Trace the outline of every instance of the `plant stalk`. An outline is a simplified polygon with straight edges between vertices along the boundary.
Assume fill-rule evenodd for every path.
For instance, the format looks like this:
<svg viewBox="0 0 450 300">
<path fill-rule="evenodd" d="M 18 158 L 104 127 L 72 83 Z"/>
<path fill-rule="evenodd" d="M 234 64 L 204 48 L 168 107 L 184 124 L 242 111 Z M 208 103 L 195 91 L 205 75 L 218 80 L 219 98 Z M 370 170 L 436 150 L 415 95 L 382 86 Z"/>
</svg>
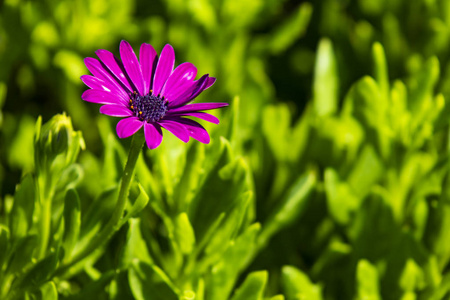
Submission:
<svg viewBox="0 0 450 300">
<path fill-rule="evenodd" d="M 95 239 L 85 248 L 80 252 L 75 254 L 73 258 L 66 264 L 60 266 L 55 274 L 59 275 L 63 274 L 72 266 L 88 256 L 107 242 L 120 227 L 120 220 L 122 219 L 126 204 L 129 191 L 137 160 L 142 149 L 145 140 L 143 132 L 138 132 L 133 136 L 126 164 L 122 175 L 118 199 L 113 213 L 110 220 L 100 233 L 96 235 Z"/>
</svg>

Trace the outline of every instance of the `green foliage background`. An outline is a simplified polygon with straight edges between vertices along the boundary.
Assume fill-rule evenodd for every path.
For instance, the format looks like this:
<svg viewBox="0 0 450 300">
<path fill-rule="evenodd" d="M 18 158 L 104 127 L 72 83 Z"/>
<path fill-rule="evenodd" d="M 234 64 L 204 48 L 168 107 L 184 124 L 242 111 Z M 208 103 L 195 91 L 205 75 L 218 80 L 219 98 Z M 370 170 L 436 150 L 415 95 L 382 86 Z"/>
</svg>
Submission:
<svg viewBox="0 0 450 300">
<path fill-rule="evenodd" d="M 150 1 L 94 0 L 6 0 L 0 3 L 0 299 L 197 299 L 202 300 L 305 299 L 448 299 L 450 295 L 450 197 L 449 174 L 450 60 L 450 2 L 445 0 L 339 0 L 305 1 L 283 0 L 154 0 Z M 103 48 L 118 54 L 120 39 L 129 41 L 136 51 L 142 42 L 150 43 L 159 51 L 167 42 L 175 47 L 177 64 L 188 60 L 196 65 L 200 73 L 218 77 L 216 84 L 200 96 L 197 101 L 229 102 L 231 107 L 215 112 L 221 118 L 221 125 L 204 124 L 213 138 L 208 146 L 194 141 L 184 144 L 168 133 L 159 149 L 142 151 L 122 225 L 111 240 L 76 260 L 96 238 L 111 217 L 130 139 L 118 140 L 114 130 L 117 119 L 99 115 L 97 106 L 80 100 L 84 87 L 79 77 L 88 73 L 82 59 Z M 67 134 L 63 140 L 52 138 L 55 131 Z"/>
</svg>

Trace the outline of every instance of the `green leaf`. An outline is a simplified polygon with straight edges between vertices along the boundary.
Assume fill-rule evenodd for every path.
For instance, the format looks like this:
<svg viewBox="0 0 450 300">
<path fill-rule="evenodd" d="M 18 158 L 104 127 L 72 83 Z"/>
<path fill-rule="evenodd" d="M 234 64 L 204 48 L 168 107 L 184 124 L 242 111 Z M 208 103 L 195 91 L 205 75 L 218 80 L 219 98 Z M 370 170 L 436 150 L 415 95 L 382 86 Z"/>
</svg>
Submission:
<svg viewBox="0 0 450 300">
<path fill-rule="evenodd" d="M 425 285 L 424 279 L 424 275 L 422 269 L 415 262 L 415 261 L 410 258 L 407 261 L 399 280 L 400 287 L 402 288 L 405 293 L 412 292 L 416 290 L 422 289 Z"/>
<path fill-rule="evenodd" d="M 358 293 L 357 300 L 377 300 L 381 299 L 379 292 L 379 285 L 378 281 L 379 281 L 377 269 L 368 261 L 363 259 L 358 262 L 357 269 L 357 289 Z"/>
<path fill-rule="evenodd" d="M 450 272 L 446 272 L 442 279 L 442 280 L 438 286 L 434 289 L 430 289 L 423 293 L 423 297 L 420 299 L 434 300 L 438 300 L 445 299 L 446 295 L 447 297 L 450 290 Z"/>
<path fill-rule="evenodd" d="M 425 245 L 437 256 L 438 260 L 438 266 L 442 269 L 447 265 L 450 260 L 450 243 L 447 242 L 447 236 L 450 231 L 450 203 L 448 202 L 446 197 L 442 197 L 442 199 L 436 203 L 435 201 L 430 207 L 429 218 L 428 224 L 426 230 L 424 234 Z"/>
<path fill-rule="evenodd" d="M 212 267 L 213 270 L 207 283 L 208 299 L 222 300 L 227 299 L 231 291 L 240 272 L 246 267 L 257 252 L 256 238 L 260 230 L 260 223 L 255 223 L 247 228 L 244 233 L 239 236 L 235 241 L 230 243 L 221 260 Z"/>
<path fill-rule="evenodd" d="M 439 269 L 437 257 L 434 255 L 429 255 L 426 263 L 423 267 L 424 278 L 426 282 L 427 287 L 430 287 L 430 289 L 436 289 L 439 287 L 443 280 L 443 274 L 441 274 L 441 270 Z"/>
<path fill-rule="evenodd" d="M 413 79 L 410 83 L 411 91 L 410 106 L 413 113 L 419 120 L 423 120 L 420 116 L 422 111 L 430 105 L 433 97 L 433 93 L 435 86 L 438 82 L 440 71 L 439 62 L 436 57 L 431 57 L 426 61 L 424 66 Z"/>
<path fill-rule="evenodd" d="M 187 158 L 186 153 L 191 146 L 190 144 L 182 146 L 179 139 L 172 135 L 164 136 L 164 140 L 158 148 L 152 151 L 147 151 L 146 155 L 149 155 L 151 160 L 153 163 L 152 172 L 158 177 L 157 180 L 162 186 L 153 186 L 159 190 L 153 192 L 156 194 L 163 194 L 166 203 L 162 204 L 164 201 L 159 201 L 161 206 L 167 203 L 172 206 L 176 207 L 178 205 L 184 206 L 185 204 L 181 204 L 175 203 L 175 199 L 174 195 L 176 191 L 176 187 L 182 177 L 184 169 L 188 167 L 185 162 Z M 156 200 L 160 200 L 161 196 L 155 198 Z M 184 202 L 183 197 L 180 202 Z"/>
<path fill-rule="evenodd" d="M 47 281 L 56 269 L 58 263 L 59 251 L 55 251 L 43 259 L 39 261 L 34 265 L 22 276 L 15 281 L 12 289 L 23 290 L 29 290 L 37 288 Z"/>
<path fill-rule="evenodd" d="M 45 300 L 58 300 L 58 293 L 55 285 L 53 281 L 49 281 L 40 287 L 40 299 Z"/>
<path fill-rule="evenodd" d="M 117 193 L 118 195 L 117 186 L 106 190 L 102 192 L 98 198 L 90 204 L 88 208 L 86 213 L 82 215 L 81 224 L 81 229 L 80 236 L 81 238 L 78 243 L 77 250 L 82 250 L 78 248 L 83 248 L 85 243 L 88 243 L 91 238 L 99 231 L 102 226 L 108 222 L 113 211 L 117 200 Z"/>
<path fill-rule="evenodd" d="M 361 198 L 355 196 L 352 190 L 347 182 L 341 180 L 339 176 L 335 170 L 329 168 L 325 170 L 324 182 L 327 201 L 329 211 L 332 217 L 338 222 L 342 224 L 347 224 L 351 219 L 351 215 L 356 211 L 360 204 Z"/>
<path fill-rule="evenodd" d="M 31 174 L 27 174 L 22 180 L 21 184 L 17 187 L 16 192 L 14 198 L 14 202 L 11 214 L 10 222 L 11 234 L 11 238 L 16 240 L 24 237 L 27 233 L 32 224 L 32 218 L 34 209 L 35 201 L 35 180 Z"/>
<path fill-rule="evenodd" d="M 241 101 L 239 96 L 234 96 L 234 97 L 230 106 L 231 111 L 229 112 L 228 125 L 227 127 L 223 126 L 223 130 L 225 130 L 225 134 L 223 134 L 230 142 L 231 145 L 234 150 L 236 148 L 242 138 L 241 133 L 239 130 L 240 114 Z"/>
<path fill-rule="evenodd" d="M 138 262 L 132 265 L 134 266 L 129 271 L 129 280 L 132 293 L 137 300 L 145 300 L 149 299 L 156 300 L 179 300 L 176 290 L 165 273 L 155 265 L 150 265 L 143 262 Z"/>
<path fill-rule="evenodd" d="M 221 152 L 217 163 L 210 171 L 207 177 L 203 183 L 197 195 L 193 200 L 189 212 L 189 218 L 195 231 L 196 238 L 201 240 L 207 230 L 223 212 L 228 212 L 240 198 L 242 194 L 251 189 L 250 169 L 246 163 L 242 158 L 233 159 L 229 143 L 222 138 L 220 148 Z"/>
<path fill-rule="evenodd" d="M 154 262 L 153 261 L 150 255 L 145 242 L 142 236 L 141 227 L 141 220 L 132 218 L 129 221 L 129 226 L 127 236 L 127 242 L 121 258 L 120 257 L 119 268 L 126 268 L 136 259 L 140 261 L 145 262 L 150 264 Z"/>
<path fill-rule="evenodd" d="M 317 135 L 322 136 L 323 142 L 316 146 L 319 151 L 318 156 L 320 160 L 325 160 L 329 153 L 333 156 L 329 159 L 330 163 L 334 160 L 340 161 L 344 158 L 349 161 L 353 161 L 357 155 L 361 145 L 365 138 L 365 134 L 364 129 L 359 122 L 357 122 L 353 116 L 344 114 L 344 116 L 336 117 L 338 116 L 330 116 L 320 119 L 320 121 L 315 123 L 314 129 L 317 129 Z M 326 145 L 330 142 L 332 143 L 332 149 L 327 149 Z M 305 147 L 311 152 L 311 148 L 307 147 L 305 142 Z"/>
<path fill-rule="evenodd" d="M 0 128 L 2 128 L 3 120 L 3 114 L 1 109 L 3 106 L 6 98 L 7 90 L 7 86 L 4 82 L 0 82 Z"/>
<path fill-rule="evenodd" d="M 291 223 L 298 219 L 303 212 L 306 206 L 308 197 L 316 185 L 316 175 L 314 171 L 308 171 L 307 173 L 299 177 L 295 183 L 291 187 L 286 197 L 280 201 L 280 205 L 268 218 L 264 225 L 261 233 L 257 240 L 260 247 L 264 246 L 269 240 L 271 236 Z"/>
<path fill-rule="evenodd" d="M 292 143 L 291 138 L 291 113 L 289 107 L 285 104 L 274 105 L 268 106 L 263 110 L 262 119 L 266 121 L 262 123 L 262 129 L 270 148 L 274 154 L 277 159 L 281 161 L 285 160 L 289 157 L 288 153 L 291 149 L 288 144 Z M 278 126 L 272 126 L 275 122 Z"/>
<path fill-rule="evenodd" d="M 104 147 L 104 157 L 103 168 L 101 171 L 102 177 L 98 178 L 104 187 L 111 187 L 112 185 L 116 185 L 123 171 L 126 159 L 126 152 L 118 141 L 117 142 L 116 133 L 112 131 L 109 120 L 105 116 L 98 118 L 98 124 L 100 136 L 102 140 Z"/>
<path fill-rule="evenodd" d="M 111 282 L 108 289 L 109 295 L 109 299 L 112 300 L 116 300 L 133 299 L 133 296 L 131 292 L 128 280 L 128 270 L 124 271 L 126 272 L 121 272 L 117 273 L 115 277 Z"/>
<path fill-rule="evenodd" d="M 7 257 L 9 248 L 9 240 L 10 236 L 9 231 L 7 227 L 1 224 L 0 225 L 0 270 L 4 269 L 2 268 L 3 264 Z"/>
<path fill-rule="evenodd" d="M 198 0 L 187 6 L 190 14 L 192 17 L 198 24 L 203 26 L 206 31 L 211 31 L 216 28 L 217 24 L 217 16 L 214 7 L 210 1 L 206 0 Z"/>
<path fill-rule="evenodd" d="M 238 234 L 240 230 L 249 206 L 253 198 L 253 192 L 247 192 L 242 195 L 236 203 L 234 207 L 227 212 L 226 217 L 224 221 L 218 229 L 214 233 L 211 240 L 208 245 L 205 251 L 209 258 L 213 260 L 213 257 L 217 257 L 219 259 L 227 248 L 226 243 L 224 246 L 224 242 L 230 242 L 234 240 Z"/>
<path fill-rule="evenodd" d="M 10 165 L 24 170 L 25 171 L 29 171 L 33 170 L 33 165 L 34 159 L 29 150 L 33 148 L 33 129 L 35 128 L 35 124 L 34 119 L 27 115 L 23 115 L 18 124 L 17 130 L 14 134 L 14 137 L 12 141 L 9 145 L 8 154 L 8 161 Z"/>
<path fill-rule="evenodd" d="M 208 230 L 201 242 L 196 248 L 194 253 L 190 257 L 191 261 L 186 268 L 190 273 L 194 268 L 196 273 L 202 273 L 212 265 L 223 260 L 223 255 L 234 242 L 242 227 L 245 226 L 244 221 L 246 215 L 250 204 L 253 199 L 253 192 L 247 192 L 242 195 L 235 205 L 227 214 L 223 213 L 213 224 Z M 192 260 L 197 257 L 201 257 L 201 260 L 194 266 Z M 202 252 L 204 248 L 204 254 Z"/>
<path fill-rule="evenodd" d="M 63 259 L 66 261 L 70 259 L 74 247 L 78 240 L 80 231 L 80 224 L 81 222 L 80 217 L 80 201 L 77 191 L 72 189 L 69 189 L 66 194 L 65 198 L 64 211 L 64 230 L 63 245 L 65 258 Z"/>
<path fill-rule="evenodd" d="M 183 212 L 179 214 L 175 217 L 174 228 L 174 237 L 179 246 L 182 253 L 187 254 L 191 253 L 195 244 L 195 235 L 187 214 Z"/>
<path fill-rule="evenodd" d="M 298 269 L 292 266 L 284 266 L 282 269 L 282 281 L 283 289 L 286 295 L 287 299 L 304 299 L 319 300 L 323 299 L 322 296 L 322 290 L 321 286 L 316 284 L 312 283 L 308 276 Z"/>
<path fill-rule="evenodd" d="M 80 57 L 79 53 L 66 50 L 59 50 L 54 57 L 54 64 L 59 67 L 63 70 L 67 78 L 78 84 L 80 76 L 85 73 L 85 66 L 82 57 Z"/>
<path fill-rule="evenodd" d="M 313 7 L 310 3 L 306 2 L 300 5 L 291 15 L 287 17 L 285 21 L 278 27 L 270 33 L 270 40 L 268 46 L 272 54 L 279 54 L 289 48 L 293 43 L 304 35 L 309 24 L 313 11 Z"/>
<path fill-rule="evenodd" d="M 385 53 L 383 47 L 380 43 L 376 42 L 373 46 L 372 50 L 374 62 L 375 67 L 374 68 L 375 78 L 380 88 L 383 97 L 387 99 L 389 96 L 389 83 L 388 70 Z"/>
<path fill-rule="evenodd" d="M 370 143 L 377 146 L 377 149 L 383 158 L 387 158 L 390 155 L 391 149 L 392 138 L 394 134 L 390 118 L 389 111 L 392 106 L 388 98 L 383 97 L 382 92 L 377 82 L 371 77 L 365 76 L 354 85 L 346 98 L 345 109 L 347 114 L 351 112 L 355 117 L 366 129 L 366 140 Z"/>
<path fill-rule="evenodd" d="M 32 262 L 33 258 L 33 254 L 37 247 L 38 243 L 38 239 L 36 235 L 29 235 L 24 237 L 17 241 L 13 249 L 14 249 L 13 255 L 10 261 L 7 271 L 12 274 L 21 271 L 27 265 Z"/>
<path fill-rule="evenodd" d="M 236 291 L 231 300 L 262 300 L 264 291 L 267 282 L 268 276 L 267 271 L 256 271 L 258 272 L 253 272 L 248 275 L 240 287 Z"/>
<path fill-rule="evenodd" d="M 342 242 L 336 239 L 332 239 L 327 246 L 316 260 L 312 269 L 311 270 L 311 274 L 316 277 L 321 278 L 332 278 L 331 280 L 339 280 L 346 271 L 348 272 L 348 269 L 343 269 L 338 272 L 329 272 L 332 270 L 342 268 L 344 262 L 349 259 L 352 249 L 350 245 Z M 348 286 L 344 285 L 341 289 L 343 294 L 348 293 Z M 342 283 L 348 284 L 348 281 L 342 282 Z"/>
<path fill-rule="evenodd" d="M 242 1 L 224 0 L 221 9 L 221 16 L 227 19 L 226 26 L 230 27 L 234 30 L 246 27 L 253 23 L 258 16 L 260 12 L 263 7 L 264 2 L 254 1 Z M 247 12 L 244 14 L 240 13 L 243 11 Z"/>
<path fill-rule="evenodd" d="M 319 44 L 317 53 L 316 64 L 314 74 L 314 108 L 318 116 L 323 116 L 332 114 L 336 112 L 338 103 L 338 91 L 339 85 L 336 62 L 334 53 L 332 43 L 329 39 L 322 39 Z"/>
<path fill-rule="evenodd" d="M 67 297 L 67 300 L 77 300 L 94 299 L 98 298 L 105 293 L 105 287 L 109 284 L 116 274 L 115 270 L 110 270 L 102 274 L 100 278 L 94 281 L 84 285 L 82 290 L 78 294 Z"/>
<path fill-rule="evenodd" d="M 69 166 L 63 171 L 58 180 L 57 187 L 64 192 L 69 189 L 72 189 L 76 187 L 79 182 L 83 179 L 84 173 L 83 168 L 78 164 L 72 164 Z"/>
<path fill-rule="evenodd" d="M 363 199 L 370 191 L 380 178 L 382 174 L 383 170 L 383 166 L 377 154 L 374 149 L 370 145 L 366 145 L 362 151 L 358 159 L 354 164 L 353 168 L 347 180 L 352 189 L 354 193 L 359 199 Z"/>
<path fill-rule="evenodd" d="M 218 229 L 223 223 L 225 219 L 226 215 L 225 213 L 221 213 L 217 218 L 210 227 L 209 227 L 204 235 L 200 241 L 197 245 L 195 249 L 195 254 L 197 255 L 203 251 L 210 243 L 210 241 L 214 238 L 215 234 Z"/>
<path fill-rule="evenodd" d="M 174 190 L 174 201 L 178 208 L 178 211 L 186 211 L 188 208 L 198 189 L 200 181 L 204 171 L 203 169 L 203 165 L 205 158 L 205 146 L 199 143 L 195 143 L 187 150 L 186 157 L 186 163 L 178 184 Z"/>
<path fill-rule="evenodd" d="M 121 219 L 119 227 L 123 225 L 126 222 L 132 217 L 136 217 L 138 213 L 140 213 L 146 206 L 149 200 L 149 198 L 147 194 L 141 185 L 142 184 L 138 184 L 139 191 L 139 195 L 135 201 L 130 208 L 127 209 L 127 214 Z"/>
<path fill-rule="evenodd" d="M 372 77 L 366 76 L 361 79 L 355 84 L 356 99 L 353 100 L 354 104 L 355 115 L 363 122 L 372 128 L 377 128 L 380 122 L 385 122 L 386 112 L 387 106 L 388 104 L 387 99 L 382 98 L 382 95 L 379 87 L 376 81 Z"/>
</svg>

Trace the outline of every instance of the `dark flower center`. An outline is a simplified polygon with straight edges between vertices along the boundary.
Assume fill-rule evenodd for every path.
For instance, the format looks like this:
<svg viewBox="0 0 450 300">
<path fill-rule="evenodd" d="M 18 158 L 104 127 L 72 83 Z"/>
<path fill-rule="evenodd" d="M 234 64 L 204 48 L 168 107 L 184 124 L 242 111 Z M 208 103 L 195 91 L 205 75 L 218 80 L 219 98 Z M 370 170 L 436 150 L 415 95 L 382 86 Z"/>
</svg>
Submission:
<svg viewBox="0 0 450 300">
<path fill-rule="evenodd" d="M 168 106 L 168 102 L 164 98 L 159 95 L 153 95 L 151 90 L 149 95 L 142 96 L 134 92 L 130 97 L 130 108 L 133 112 L 136 117 L 143 121 L 152 122 L 156 122 L 163 118 L 167 111 Z"/>
</svg>

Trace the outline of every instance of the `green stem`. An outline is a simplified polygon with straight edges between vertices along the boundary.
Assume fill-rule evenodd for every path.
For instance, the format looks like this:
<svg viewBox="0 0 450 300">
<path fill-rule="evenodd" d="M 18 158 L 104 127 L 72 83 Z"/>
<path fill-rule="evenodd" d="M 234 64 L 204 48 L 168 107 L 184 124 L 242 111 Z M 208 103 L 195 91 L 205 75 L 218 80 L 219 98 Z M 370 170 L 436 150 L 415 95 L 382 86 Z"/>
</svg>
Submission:
<svg viewBox="0 0 450 300">
<path fill-rule="evenodd" d="M 51 172 L 49 168 L 45 168 L 45 170 L 37 175 L 38 179 L 37 179 L 39 198 L 40 207 L 41 211 L 40 222 L 40 233 L 41 237 L 38 254 L 39 260 L 45 256 L 49 241 L 51 228 L 51 215 L 53 195 L 53 178 Z"/>
<path fill-rule="evenodd" d="M 43 258 L 45 256 L 48 245 L 50 235 L 51 219 L 51 203 L 52 199 L 44 198 L 43 199 L 41 209 L 41 242 L 38 256 L 39 258 Z"/>
<path fill-rule="evenodd" d="M 123 216 L 130 187 L 133 176 L 136 163 L 145 141 L 144 135 L 142 132 L 138 132 L 133 136 L 130 148 L 126 165 L 122 176 L 118 199 L 113 213 L 110 220 L 100 233 L 96 235 L 96 238 L 84 249 L 75 255 L 71 261 L 64 265 L 61 265 L 57 272 L 58 275 L 64 274 L 69 268 L 92 253 L 98 248 L 107 242 L 120 227 L 120 221 Z"/>
</svg>

